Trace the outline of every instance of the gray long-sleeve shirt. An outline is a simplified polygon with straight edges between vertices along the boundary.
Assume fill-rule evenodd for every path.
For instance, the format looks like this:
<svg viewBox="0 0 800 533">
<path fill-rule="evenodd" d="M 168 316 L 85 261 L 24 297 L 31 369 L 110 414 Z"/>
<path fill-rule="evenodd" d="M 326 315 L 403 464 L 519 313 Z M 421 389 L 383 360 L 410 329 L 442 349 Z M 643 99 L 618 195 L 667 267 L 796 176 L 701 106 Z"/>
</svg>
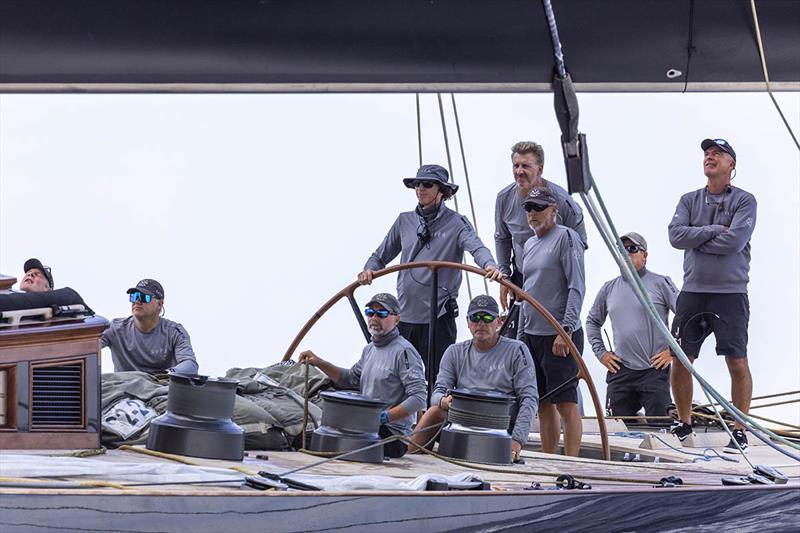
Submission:
<svg viewBox="0 0 800 533">
<path fill-rule="evenodd" d="M 650 358 L 666 349 L 667 341 L 653 325 L 647 313 L 638 301 L 632 288 L 623 275 L 607 282 L 602 286 L 586 319 L 586 328 L 587 336 L 596 357 L 600 359 L 606 351 L 611 351 L 604 344 L 601 332 L 601 327 L 610 315 L 614 344 L 614 353 L 621 358 L 624 366 L 633 370 L 643 370 L 651 368 Z M 662 321 L 667 325 L 669 311 L 675 311 L 678 291 L 670 278 L 649 271 L 643 268 L 638 273 Z"/>
<path fill-rule="evenodd" d="M 523 254 L 523 289 L 543 305 L 563 327 L 571 327 L 574 332 L 581 328 L 580 313 L 585 292 L 584 255 L 584 247 L 577 233 L 571 229 L 556 224 L 542 239 L 535 235 L 526 242 Z M 556 331 L 542 315 L 526 302 L 521 313 L 525 320 L 525 333 L 532 335 L 555 335 Z"/>
<path fill-rule="evenodd" d="M 746 293 L 749 280 L 750 254 L 750 238 L 755 227 L 757 203 L 753 195 L 739 188 L 730 186 L 726 192 L 719 195 L 708 194 L 706 188 L 683 194 L 668 229 L 670 242 L 673 247 L 684 250 L 684 272 L 683 291 L 705 293 Z"/>
<path fill-rule="evenodd" d="M 358 362 L 349 369 L 340 369 L 339 385 L 351 388 L 358 388 L 362 395 L 385 402 L 388 408 L 400 405 L 411 415 L 406 418 L 393 421 L 388 424 L 389 429 L 398 434 L 410 434 L 412 426 L 416 419 L 416 413 L 426 406 L 427 388 L 425 381 L 422 359 L 414 347 L 395 329 L 391 334 L 393 338 L 385 345 L 379 346 L 372 342 L 365 347 Z"/>
<path fill-rule="evenodd" d="M 429 226 L 431 237 L 427 244 L 421 246 L 417 234 L 421 224 L 421 217 L 414 211 L 404 212 L 399 215 L 381 244 L 366 262 L 364 269 L 377 270 L 383 268 L 400 253 L 400 263 L 415 261 L 446 261 L 462 263 L 465 250 L 470 253 L 481 268 L 497 267 L 490 251 L 485 247 L 467 218 L 442 205 L 438 213 Z M 426 268 L 402 270 L 398 275 L 397 294 L 401 307 L 401 318 L 404 323 L 425 324 L 430 320 L 431 271 Z M 448 299 L 457 299 L 462 279 L 461 271 L 453 269 L 438 270 L 438 317 L 446 312 L 444 305 Z"/>
<path fill-rule="evenodd" d="M 512 257 L 512 250 L 516 261 L 515 270 L 521 269 L 525 242 L 535 234 L 528 224 L 527 215 L 523 206 L 524 199 L 519 196 L 516 183 L 512 183 L 499 192 L 496 199 L 495 214 L 495 232 L 494 236 L 497 261 L 502 272 L 507 275 L 511 275 Z M 566 190 L 556 184 L 545 181 L 546 186 L 555 193 L 558 203 L 557 224 L 572 228 L 578 233 L 585 247 L 588 241 L 581 207 L 571 198 Z"/>
<path fill-rule="evenodd" d="M 170 369 L 177 372 L 195 375 L 198 371 L 198 366 L 188 333 L 181 324 L 164 318 L 160 319 L 156 327 L 150 332 L 141 332 L 135 326 L 134 317 L 112 319 L 111 326 L 102 333 L 101 346 L 111 348 L 114 372 L 129 371 L 141 371 L 153 374 L 165 372 Z"/>
<path fill-rule="evenodd" d="M 512 432 L 512 438 L 521 444 L 526 443 L 538 401 L 538 390 L 532 357 L 526 345 L 522 342 L 504 337 L 500 337 L 498 343 L 488 351 L 482 352 L 475 348 L 472 339 L 451 345 L 444 353 L 431 399 L 431 405 L 437 405 L 447 391 L 456 388 L 483 389 L 514 395 L 516 399 L 516 418 Z"/>
</svg>

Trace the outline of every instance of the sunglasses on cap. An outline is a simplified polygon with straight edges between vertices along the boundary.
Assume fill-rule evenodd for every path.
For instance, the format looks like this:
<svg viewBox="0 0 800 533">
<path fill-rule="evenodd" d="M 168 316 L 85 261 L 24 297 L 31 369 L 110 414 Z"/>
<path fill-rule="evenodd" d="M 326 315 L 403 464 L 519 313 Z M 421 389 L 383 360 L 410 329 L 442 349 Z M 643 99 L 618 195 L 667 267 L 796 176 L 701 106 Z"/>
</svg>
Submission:
<svg viewBox="0 0 800 533">
<path fill-rule="evenodd" d="M 470 321 L 474 323 L 478 323 L 482 321 L 487 324 L 492 322 L 497 318 L 489 313 L 475 313 L 469 316 Z"/>
<path fill-rule="evenodd" d="M 387 310 L 383 309 L 377 310 L 370 308 L 366 308 L 364 312 L 365 316 L 370 317 L 377 315 L 379 318 L 384 319 L 388 317 L 391 313 Z"/>
<path fill-rule="evenodd" d="M 153 300 L 153 296 L 139 292 L 139 291 L 129 294 L 129 300 L 131 303 L 140 302 L 145 303 L 149 303 Z"/>
<path fill-rule="evenodd" d="M 435 181 L 423 180 L 416 180 L 412 182 L 412 183 L 415 189 L 421 186 L 425 188 L 425 189 L 429 189 L 433 187 L 435 185 Z"/>
<path fill-rule="evenodd" d="M 628 253 L 633 254 L 640 252 L 638 251 L 643 251 L 643 248 L 635 244 L 631 244 L 631 245 L 624 246 Z"/>
<path fill-rule="evenodd" d="M 545 210 L 549 207 L 551 206 L 547 205 L 544 205 L 532 203 L 526 203 L 524 207 L 525 207 L 526 212 L 530 212 L 533 211 L 537 212 L 541 212 Z"/>
</svg>

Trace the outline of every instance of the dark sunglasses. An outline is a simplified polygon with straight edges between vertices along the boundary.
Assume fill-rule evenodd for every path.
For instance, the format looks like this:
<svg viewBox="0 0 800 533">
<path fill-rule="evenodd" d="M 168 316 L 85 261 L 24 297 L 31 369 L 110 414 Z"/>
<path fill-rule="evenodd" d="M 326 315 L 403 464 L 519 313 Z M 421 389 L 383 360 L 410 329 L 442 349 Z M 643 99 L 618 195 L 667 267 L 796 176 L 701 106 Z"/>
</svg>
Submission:
<svg viewBox="0 0 800 533">
<path fill-rule="evenodd" d="M 478 323 L 482 321 L 488 324 L 494 321 L 496 317 L 490 314 L 486 313 L 475 313 L 469 316 L 470 321 L 474 323 Z"/>
<path fill-rule="evenodd" d="M 414 188 L 420 187 L 421 186 L 427 189 L 428 189 L 432 188 L 435 184 L 435 182 L 426 180 L 415 180 L 413 183 Z"/>
<path fill-rule="evenodd" d="M 624 247 L 629 252 L 627 253 L 633 254 L 638 253 L 638 252 L 643 250 L 642 248 L 637 245 L 633 244 Z"/>
<path fill-rule="evenodd" d="M 387 310 L 383 309 L 377 310 L 371 308 L 367 308 L 364 312 L 365 316 L 370 317 L 377 315 L 379 318 L 384 319 L 388 317 L 391 313 Z"/>
<path fill-rule="evenodd" d="M 139 292 L 134 292 L 129 295 L 129 301 L 132 303 L 138 302 L 149 303 L 152 301 L 153 297 L 150 295 Z"/>
<path fill-rule="evenodd" d="M 526 202 L 525 207 L 526 212 L 530 212 L 533 211 L 537 212 L 541 212 L 545 210 L 549 207 L 551 206 L 547 205 L 543 205 L 532 203 L 527 203 Z"/>
</svg>

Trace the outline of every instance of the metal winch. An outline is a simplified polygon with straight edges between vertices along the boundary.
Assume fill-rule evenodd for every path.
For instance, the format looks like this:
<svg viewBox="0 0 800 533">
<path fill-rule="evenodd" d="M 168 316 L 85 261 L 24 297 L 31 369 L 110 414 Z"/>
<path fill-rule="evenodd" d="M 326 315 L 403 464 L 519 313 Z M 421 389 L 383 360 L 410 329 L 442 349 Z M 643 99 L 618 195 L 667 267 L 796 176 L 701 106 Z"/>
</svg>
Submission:
<svg viewBox="0 0 800 533">
<path fill-rule="evenodd" d="M 511 409 L 516 400 L 513 396 L 492 391 L 461 389 L 451 390 L 452 401 L 449 408 L 447 423 L 441 432 L 438 453 L 442 455 L 472 462 L 498 464 L 510 464 L 512 439 L 508 431 L 511 420 Z"/>
<path fill-rule="evenodd" d="M 320 393 L 324 401 L 321 424 L 311 435 L 310 449 L 319 452 L 346 452 L 364 447 L 379 441 L 380 414 L 385 406 L 384 402 L 365 397 L 355 393 L 342 391 Z M 346 460 L 379 463 L 383 462 L 384 456 L 383 446 L 381 445 L 342 459 Z"/>
<path fill-rule="evenodd" d="M 167 412 L 153 420 L 150 427 L 146 447 L 152 450 L 182 455 L 216 459 L 242 461 L 244 452 L 244 430 L 232 421 L 238 381 L 221 378 L 210 378 L 206 376 L 172 373 L 170 377 L 167 405 Z"/>
</svg>

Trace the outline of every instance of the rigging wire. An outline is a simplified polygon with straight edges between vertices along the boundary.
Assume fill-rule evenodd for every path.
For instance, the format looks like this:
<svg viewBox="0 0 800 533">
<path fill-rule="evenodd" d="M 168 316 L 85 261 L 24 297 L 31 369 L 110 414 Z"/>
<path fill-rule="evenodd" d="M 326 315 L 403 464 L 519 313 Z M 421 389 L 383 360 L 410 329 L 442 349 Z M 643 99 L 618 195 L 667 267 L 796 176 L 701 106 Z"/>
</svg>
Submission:
<svg viewBox="0 0 800 533">
<path fill-rule="evenodd" d="M 418 142 L 418 166 L 422 167 L 422 140 L 421 125 L 420 102 L 420 97 L 419 93 L 415 93 L 416 109 L 417 138 Z"/>
<path fill-rule="evenodd" d="M 450 151 L 449 146 L 449 142 L 441 94 L 442 93 L 437 93 L 438 104 L 446 154 L 448 164 L 448 168 L 450 171 L 453 182 L 455 182 Z M 469 299 L 471 301 L 473 297 L 472 294 L 471 285 L 469 275 L 465 273 L 463 276 L 466 280 Z M 457 195 L 453 195 L 454 204 L 456 212 L 459 212 Z"/>
<path fill-rule="evenodd" d="M 463 142 L 455 97 L 453 93 L 451 93 L 451 98 L 454 114 L 458 140 L 465 177 L 466 186 L 475 232 L 479 233 L 476 214 L 474 204 L 469 177 Z M 489 294 L 488 283 L 485 277 L 483 281 L 485 293 L 487 296 Z"/>
<path fill-rule="evenodd" d="M 766 88 L 769 95 L 776 109 L 788 131 L 796 147 L 800 150 L 800 144 L 772 92 L 765 56 L 756 7 L 755 0 L 751 0 L 751 9 L 756 33 L 756 37 Z"/>
<path fill-rule="evenodd" d="M 690 0 L 689 15 L 688 40 L 687 45 L 687 54 L 684 78 L 684 88 L 682 92 L 685 93 L 688 87 L 691 59 L 695 48 L 693 44 L 694 26 L 694 10 L 695 4 L 694 0 Z"/>
<path fill-rule="evenodd" d="M 622 273 L 631 285 L 637 298 L 648 314 L 653 323 L 667 341 L 674 354 L 699 383 L 710 403 L 712 395 L 731 415 L 735 420 L 747 428 L 760 440 L 771 447 L 799 462 L 800 456 L 775 444 L 770 438 L 796 449 L 800 449 L 799 445 L 788 440 L 761 426 L 729 402 L 720 394 L 697 372 L 680 346 L 660 318 L 641 281 L 635 271 L 598 189 L 588 170 L 588 162 L 584 161 L 587 168 L 587 176 L 590 182 L 587 190 L 593 190 L 603 214 L 602 218 L 593 199 L 585 192 L 580 192 L 580 196 L 591 216 L 612 256 L 619 266 Z M 557 71 L 562 79 L 567 78 L 551 0 L 542 0 L 551 34 Z M 714 409 L 723 427 L 745 460 L 752 465 L 735 439 L 718 410 Z"/>
</svg>

